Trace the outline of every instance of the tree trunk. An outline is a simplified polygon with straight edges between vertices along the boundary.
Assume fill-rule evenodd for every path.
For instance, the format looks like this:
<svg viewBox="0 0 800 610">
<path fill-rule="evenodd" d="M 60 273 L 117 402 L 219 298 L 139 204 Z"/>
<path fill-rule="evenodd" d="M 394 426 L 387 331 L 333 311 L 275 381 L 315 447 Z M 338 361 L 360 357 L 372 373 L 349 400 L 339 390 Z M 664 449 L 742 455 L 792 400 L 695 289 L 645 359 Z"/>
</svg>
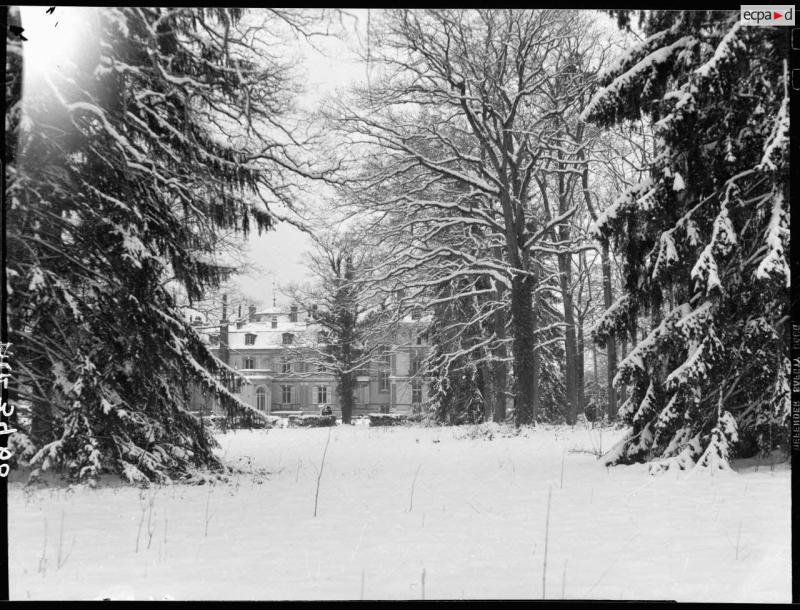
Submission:
<svg viewBox="0 0 800 610">
<path fill-rule="evenodd" d="M 508 381 L 508 366 L 506 362 L 507 351 L 504 341 L 506 337 L 506 316 L 504 311 L 498 308 L 494 314 L 494 331 L 499 343 L 494 352 L 494 358 L 492 362 L 492 401 L 494 405 L 494 421 L 501 423 L 506 420 L 506 393 Z M 503 288 L 498 285 L 496 298 L 498 303 L 503 303 Z"/>
<path fill-rule="evenodd" d="M 618 409 L 616 391 L 613 385 L 613 379 L 616 373 L 617 363 L 617 357 L 616 342 L 614 337 L 610 335 L 606 340 L 607 362 L 607 382 L 608 404 L 608 417 L 610 421 L 614 421 L 617 417 L 617 413 Z M 603 280 L 603 292 L 604 306 L 607 311 L 611 307 L 613 300 L 612 295 L 611 272 L 609 246 L 605 241 L 602 245 L 601 256 Z"/>
<path fill-rule="evenodd" d="M 571 425 L 576 424 L 578 407 L 577 398 L 577 342 L 575 332 L 574 307 L 572 296 L 570 291 L 571 279 L 571 266 L 568 260 L 569 254 L 558 255 L 559 278 L 564 310 L 564 319 L 565 327 L 564 331 L 565 351 L 565 385 L 567 405 L 566 415 L 567 423 Z"/>
<path fill-rule="evenodd" d="M 491 381 L 489 375 L 489 371 L 488 366 L 482 362 L 478 364 L 476 374 L 476 383 L 479 391 L 483 399 L 483 414 L 482 421 L 485 422 L 492 421 L 493 417 L 493 405 L 490 398 L 491 386 Z"/>
<path fill-rule="evenodd" d="M 514 380 L 515 398 L 515 423 L 518 425 L 531 423 L 535 418 L 534 405 L 534 391 L 535 383 L 533 317 L 532 299 L 534 280 L 531 276 L 515 275 L 512 281 L 511 304 L 513 331 Z"/>
<path fill-rule="evenodd" d="M 492 400 L 494 404 L 493 418 L 495 422 L 501 423 L 505 421 L 506 415 L 507 364 L 505 360 L 507 355 L 507 351 L 505 343 L 500 343 L 495 352 L 495 357 L 492 362 L 492 373 L 491 377 L 492 393 Z M 506 336 L 506 317 L 503 311 L 498 308 L 494 314 L 495 332 L 498 340 L 504 340 Z M 498 302 L 502 302 L 501 290 L 497 290 L 497 294 Z"/>
<path fill-rule="evenodd" d="M 619 356 L 620 360 L 624 360 L 627 354 L 627 340 L 623 339 L 621 342 L 621 351 Z M 621 388 L 619 397 L 618 401 L 621 406 L 627 399 L 627 392 L 625 388 Z"/>
<path fill-rule="evenodd" d="M 342 420 L 342 424 L 349 424 L 351 423 L 354 400 L 355 380 L 355 375 L 351 372 L 347 372 L 340 375 L 339 384 L 340 404 Z"/>
<path fill-rule="evenodd" d="M 580 413 L 584 412 L 585 406 L 585 389 L 584 366 L 585 350 L 584 336 L 583 319 L 577 318 L 577 339 L 576 368 L 576 382 L 577 412 Z"/>
<path fill-rule="evenodd" d="M 540 367 L 541 355 L 539 350 L 536 345 L 536 331 L 538 328 L 539 319 L 537 298 L 534 294 L 532 309 L 532 335 L 534 343 L 533 358 L 533 398 L 532 423 L 536 424 L 540 410 L 540 405 L 541 399 L 539 383 Z"/>
</svg>

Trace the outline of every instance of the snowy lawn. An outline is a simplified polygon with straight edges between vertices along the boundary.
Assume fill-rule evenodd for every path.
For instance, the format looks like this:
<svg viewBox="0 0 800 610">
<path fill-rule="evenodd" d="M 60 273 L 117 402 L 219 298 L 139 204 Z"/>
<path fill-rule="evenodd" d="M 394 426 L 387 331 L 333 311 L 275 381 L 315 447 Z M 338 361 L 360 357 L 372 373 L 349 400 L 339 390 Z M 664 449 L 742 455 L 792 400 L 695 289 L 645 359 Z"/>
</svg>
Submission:
<svg viewBox="0 0 800 610">
<path fill-rule="evenodd" d="M 246 471 L 225 484 L 196 486 L 176 485 L 143 490 L 117 485 L 26 490 L 19 482 L 9 484 L 10 599 L 361 599 L 479 598 L 673 599 L 691 601 L 790 602 L 790 470 L 786 464 L 741 467 L 738 473 L 648 475 L 646 466 L 603 468 L 591 452 L 600 444 L 598 430 L 540 427 L 515 436 L 494 426 L 492 440 L 473 433 L 488 427 L 428 428 L 341 426 L 331 429 L 285 429 L 234 432 L 219 436 L 225 461 Z M 329 430 L 331 435 L 319 489 L 317 517 L 313 517 L 317 474 Z M 603 450 L 622 433 L 606 429 L 602 435 Z M 552 490 L 547 528 L 548 490 Z"/>
</svg>

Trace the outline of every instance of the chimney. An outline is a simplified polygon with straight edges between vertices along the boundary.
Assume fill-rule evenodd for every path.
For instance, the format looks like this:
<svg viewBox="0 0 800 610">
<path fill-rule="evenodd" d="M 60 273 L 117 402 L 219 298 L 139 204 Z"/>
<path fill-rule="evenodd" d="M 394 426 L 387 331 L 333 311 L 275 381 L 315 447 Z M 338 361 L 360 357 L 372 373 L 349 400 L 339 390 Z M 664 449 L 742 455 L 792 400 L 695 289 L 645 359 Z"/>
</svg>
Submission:
<svg viewBox="0 0 800 610">
<path fill-rule="evenodd" d="M 219 340 L 219 357 L 224 363 L 229 364 L 229 350 L 228 327 L 227 320 L 223 320 L 220 325 Z"/>
<path fill-rule="evenodd" d="M 241 320 L 242 316 L 242 307 L 241 302 L 238 307 L 238 314 L 237 319 Z"/>
<path fill-rule="evenodd" d="M 255 322 L 256 320 L 256 306 L 254 305 L 250 305 L 248 309 L 248 321 L 251 322 Z"/>
</svg>

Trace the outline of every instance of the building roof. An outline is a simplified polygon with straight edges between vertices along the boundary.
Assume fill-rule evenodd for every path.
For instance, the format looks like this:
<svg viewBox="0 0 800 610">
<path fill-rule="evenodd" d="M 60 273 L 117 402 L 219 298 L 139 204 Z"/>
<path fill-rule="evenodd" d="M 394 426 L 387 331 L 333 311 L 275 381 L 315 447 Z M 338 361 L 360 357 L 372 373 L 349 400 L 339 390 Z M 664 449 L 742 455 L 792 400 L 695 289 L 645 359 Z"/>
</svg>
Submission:
<svg viewBox="0 0 800 610">
<path fill-rule="evenodd" d="M 291 347 L 283 344 L 283 335 L 289 333 L 295 336 L 291 345 L 315 347 L 319 345 L 318 334 L 321 329 L 318 325 L 303 322 L 291 323 L 284 323 L 277 328 L 272 329 L 269 322 L 252 322 L 243 324 L 240 328 L 234 327 L 229 327 L 228 334 L 228 344 L 231 349 L 241 350 L 246 349 L 257 349 L 281 347 Z M 256 339 L 252 345 L 245 345 L 245 338 L 247 334 L 255 335 Z"/>
</svg>

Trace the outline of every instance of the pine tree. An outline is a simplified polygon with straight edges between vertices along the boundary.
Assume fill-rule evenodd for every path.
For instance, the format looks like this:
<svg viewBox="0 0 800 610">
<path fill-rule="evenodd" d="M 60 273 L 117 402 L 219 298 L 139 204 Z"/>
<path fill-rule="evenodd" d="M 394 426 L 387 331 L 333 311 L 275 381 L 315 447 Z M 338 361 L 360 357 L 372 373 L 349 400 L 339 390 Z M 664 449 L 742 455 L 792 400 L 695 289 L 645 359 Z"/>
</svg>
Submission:
<svg viewBox="0 0 800 610">
<path fill-rule="evenodd" d="M 598 235 L 611 242 L 624 257 L 624 294 L 606 313 L 594 337 L 602 344 L 609 333 L 629 337 L 637 345 L 620 365 L 614 385 L 631 389 L 628 400 L 620 407 L 620 416 L 632 427 L 628 436 L 605 457 L 609 464 L 653 459 L 655 470 L 699 464 L 725 468 L 736 450 L 743 456 L 754 443 L 764 452 L 787 440 L 789 411 L 788 360 L 789 279 L 788 254 L 789 101 L 786 67 L 789 28 L 741 26 L 738 12 L 702 11 L 652 11 L 643 20 L 646 39 L 600 75 L 601 88 L 583 114 L 584 120 L 610 126 L 645 116 L 653 122 L 657 150 L 649 178 L 627 190 L 595 223 Z M 636 338 L 634 320 L 648 314 L 652 326 L 643 341 Z"/>
<path fill-rule="evenodd" d="M 285 66 L 256 58 L 249 37 L 236 28 L 243 11 L 223 9 L 112 8 L 88 9 L 76 23 L 79 44 L 60 60 L 58 68 L 26 75 L 23 91 L 15 87 L 21 62 L 9 62 L 12 78 L 7 80 L 7 164 L 8 316 L 16 370 L 10 400 L 30 413 L 15 421 L 18 462 L 34 465 L 37 471 L 59 468 L 69 479 L 94 481 L 103 472 L 122 473 L 129 481 L 161 481 L 187 475 L 197 466 L 218 466 L 213 440 L 200 420 L 187 411 L 190 384 L 197 382 L 219 397 L 227 409 L 249 409 L 227 390 L 237 376 L 211 354 L 182 315 L 174 296 L 176 287 L 195 300 L 226 277 L 230 270 L 214 261 L 215 232 L 271 226 L 270 201 L 290 202 L 291 153 L 282 143 L 265 135 L 288 104 Z M 26 69 L 24 47 L 9 46 L 10 57 L 22 54 L 22 70 Z"/>
<path fill-rule="evenodd" d="M 432 307 L 433 313 L 429 332 L 431 347 L 426 359 L 426 368 L 431 374 L 431 399 L 435 421 L 446 425 L 479 423 L 493 418 L 493 410 L 487 408 L 491 403 L 489 383 L 489 367 L 485 355 L 492 351 L 489 347 L 493 336 L 490 328 L 482 321 L 486 298 L 476 295 L 469 298 L 452 298 L 467 291 L 462 285 L 469 283 L 463 279 L 444 283 L 439 287 L 438 294 L 440 301 Z M 479 281 L 475 288 L 483 288 Z"/>
</svg>

